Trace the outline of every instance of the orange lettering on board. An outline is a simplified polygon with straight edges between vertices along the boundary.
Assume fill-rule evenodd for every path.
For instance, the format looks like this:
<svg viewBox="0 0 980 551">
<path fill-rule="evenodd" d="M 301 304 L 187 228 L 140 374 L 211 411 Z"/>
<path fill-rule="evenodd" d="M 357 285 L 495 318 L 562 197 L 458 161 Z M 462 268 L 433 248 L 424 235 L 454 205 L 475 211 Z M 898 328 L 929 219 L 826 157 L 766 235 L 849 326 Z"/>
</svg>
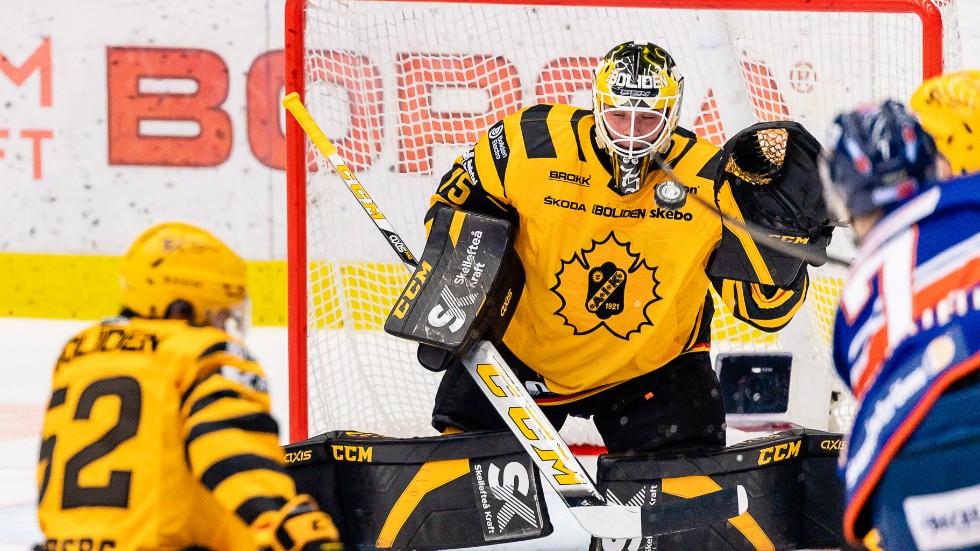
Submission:
<svg viewBox="0 0 980 551">
<path fill-rule="evenodd" d="M 107 52 L 108 136 L 109 165 L 142 165 L 208 167 L 220 165 L 231 155 L 233 137 L 231 117 L 220 107 L 228 96 L 229 82 L 228 69 L 223 59 L 213 52 L 189 48 L 144 48 L 110 47 Z M 179 121 L 195 123 L 200 130 L 196 136 L 143 135 L 140 126 L 143 121 Z M 140 86 L 143 79 L 194 81 L 196 88 L 192 93 L 143 93 Z"/>
<path fill-rule="evenodd" d="M 39 73 L 40 95 L 39 105 L 43 107 L 50 107 L 52 103 L 52 71 L 50 38 L 46 37 L 41 44 L 28 58 L 21 66 L 14 65 L 4 54 L 0 53 L 0 70 L 13 84 L 20 86 L 35 72 Z"/>
<path fill-rule="evenodd" d="M 399 133 L 399 156 L 398 173 L 432 174 L 433 145 L 456 145 L 473 143 L 485 129 L 498 120 L 519 110 L 522 102 L 521 82 L 516 67 L 502 56 L 401 53 L 396 57 L 396 70 L 398 75 Z M 439 110 L 433 103 L 433 88 L 470 88 L 484 90 L 489 101 L 474 105 L 474 110 L 458 111 Z"/>
</svg>

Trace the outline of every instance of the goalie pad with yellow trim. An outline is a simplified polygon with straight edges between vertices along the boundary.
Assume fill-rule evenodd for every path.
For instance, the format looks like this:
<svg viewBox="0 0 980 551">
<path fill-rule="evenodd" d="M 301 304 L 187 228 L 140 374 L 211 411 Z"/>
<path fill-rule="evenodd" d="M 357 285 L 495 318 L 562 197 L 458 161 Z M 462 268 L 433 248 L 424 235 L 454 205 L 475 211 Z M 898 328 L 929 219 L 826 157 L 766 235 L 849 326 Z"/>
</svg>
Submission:
<svg viewBox="0 0 980 551">
<path fill-rule="evenodd" d="M 648 505 L 688 499 L 741 484 L 748 493 L 748 510 L 735 518 L 691 530 L 633 541 L 593 539 L 590 551 L 618 551 L 626 549 L 656 549 L 660 551 L 700 550 L 705 551 L 752 551 L 791 549 L 838 548 L 842 545 L 843 487 L 836 473 L 836 464 L 843 435 L 808 429 L 791 429 L 701 455 L 659 453 L 606 455 L 599 458 L 597 480 L 599 489 L 610 502 L 628 505 Z"/>
<path fill-rule="evenodd" d="M 726 142 L 719 174 L 716 179 L 716 200 L 720 209 L 738 222 L 747 222 L 762 229 L 767 236 L 753 236 L 744 228 L 727 220 L 723 224 L 722 240 L 708 268 L 709 276 L 786 287 L 790 286 L 807 264 L 818 266 L 826 262 L 826 249 L 830 242 L 832 229 L 822 190 L 817 163 L 821 148 L 819 142 L 800 124 L 790 121 L 758 123 L 743 130 Z M 796 254 L 766 246 L 773 240 L 786 245 Z"/>
<path fill-rule="evenodd" d="M 296 482 L 297 491 L 310 494 L 333 519 L 347 549 L 437 550 L 505 543 L 548 536 L 552 528 L 538 474 L 527 454 L 510 431 L 484 431 L 431 437 L 395 438 L 353 431 L 333 431 L 284 447 L 288 471 Z"/>
</svg>

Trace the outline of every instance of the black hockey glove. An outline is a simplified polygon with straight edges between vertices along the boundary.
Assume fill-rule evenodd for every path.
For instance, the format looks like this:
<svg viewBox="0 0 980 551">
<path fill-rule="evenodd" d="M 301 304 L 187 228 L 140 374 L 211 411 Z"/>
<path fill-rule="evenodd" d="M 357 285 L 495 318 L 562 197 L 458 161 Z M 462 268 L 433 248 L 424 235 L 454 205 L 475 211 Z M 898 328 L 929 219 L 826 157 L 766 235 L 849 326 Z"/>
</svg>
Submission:
<svg viewBox="0 0 980 551">
<path fill-rule="evenodd" d="M 339 541 L 338 531 L 328 514 L 321 511 L 313 499 L 308 495 L 303 494 L 295 497 L 277 511 L 266 512 L 259 516 L 253 524 L 259 549 L 263 551 L 341 551 L 345 548 Z"/>
<path fill-rule="evenodd" d="M 826 252 L 833 230 L 822 191 L 817 162 L 822 147 L 806 129 L 796 122 L 781 121 L 755 124 L 743 130 L 726 142 L 716 181 L 716 191 L 728 183 L 735 206 L 745 221 L 764 230 L 767 236 L 752 236 L 765 267 L 751 261 L 744 248 L 745 237 L 734 234 L 745 231 L 732 226 L 723 229 L 722 241 L 708 269 L 709 276 L 788 287 L 802 275 L 806 264 L 820 266 L 828 260 Z M 786 246 L 779 247 L 777 241 Z"/>
<path fill-rule="evenodd" d="M 818 266 L 826 263 L 826 249 L 829 244 L 833 228 L 823 194 L 817 163 L 821 150 L 819 142 L 800 124 L 792 121 L 757 123 L 738 133 L 724 145 L 723 176 L 729 183 L 735 200 L 746 219 L 783 237 L 782 241 L 801 245 L 808 264 Z"/>
</svg>

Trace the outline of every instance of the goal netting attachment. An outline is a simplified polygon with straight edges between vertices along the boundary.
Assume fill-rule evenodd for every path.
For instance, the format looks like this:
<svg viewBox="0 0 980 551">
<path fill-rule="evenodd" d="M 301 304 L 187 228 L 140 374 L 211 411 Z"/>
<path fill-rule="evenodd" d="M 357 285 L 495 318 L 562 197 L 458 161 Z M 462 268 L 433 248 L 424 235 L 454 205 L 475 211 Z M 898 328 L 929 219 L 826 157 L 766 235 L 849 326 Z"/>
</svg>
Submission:
<svg viewBox="0 0 980 551">
<path fill-rule="evenodd" d="M 497 3 L 475 2 L 288 0 L 286 7 L 286 92 L 296 91 L 411 250 L 420 254 L 425 240 L 422 219 L 439 178 L 490 124 L 522 107 L 545 101 L 591 107 L 590 76 L 600 57 L 615 44 L 640 37 L 666 47 L 686 78 L 681 125 L 718 144 L 757 121 L 797 120 L 821 140 L 836 113 L 862 102 L 895 98 L 906 101 L 922 79 L 959 66 L 959 44 L 953 0 L 688 0 Z M 293 441 L 330 430 L 355 429 L 397 436 L 434 435 L 429 419 L 438 376 L 418 366 L 414 345 L 385 335 L 381 326 L 409 275 L 388 244 L 295 123 L 287 118 L 290 333 L 290 437 Z M 836 298 L 844 272 L 831 266 L 811 271 L 812 286 L 804 309 L 785 332 L 765 334 L 735 320 L 718 301 L 712 332 L 712 353 L 736 350 L 791 350 L 802 380 L 789 397 L 795 421 L 810 427 L 847 430 L 849 403 L 829 364 L 829 344 Z M 598 444 L 598 437 L 586 422 L 575 421 L 562 431 L 570 443 Z M 848 241 L 839 231 L 835 243 Z"/>
</svg>

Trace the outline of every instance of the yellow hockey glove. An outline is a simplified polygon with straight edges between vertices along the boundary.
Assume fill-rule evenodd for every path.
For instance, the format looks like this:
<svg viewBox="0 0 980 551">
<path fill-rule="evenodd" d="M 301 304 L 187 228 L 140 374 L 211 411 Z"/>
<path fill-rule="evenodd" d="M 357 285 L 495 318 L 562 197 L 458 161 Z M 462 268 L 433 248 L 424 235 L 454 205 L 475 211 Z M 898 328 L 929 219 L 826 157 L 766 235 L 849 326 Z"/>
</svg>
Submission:
<svg viewBox="0 0 980 551">
<path fill-rule="evenodd" d="M 339 541 L 339 533 L 330 517 L 321 511 L 313 499 L 308 494 L 294 497 L 278 511 L 271 511 L 260 515 L 253 524 L 258 544 L 260 551 L 343 551 L 343 545 Z"/>
</svg>

